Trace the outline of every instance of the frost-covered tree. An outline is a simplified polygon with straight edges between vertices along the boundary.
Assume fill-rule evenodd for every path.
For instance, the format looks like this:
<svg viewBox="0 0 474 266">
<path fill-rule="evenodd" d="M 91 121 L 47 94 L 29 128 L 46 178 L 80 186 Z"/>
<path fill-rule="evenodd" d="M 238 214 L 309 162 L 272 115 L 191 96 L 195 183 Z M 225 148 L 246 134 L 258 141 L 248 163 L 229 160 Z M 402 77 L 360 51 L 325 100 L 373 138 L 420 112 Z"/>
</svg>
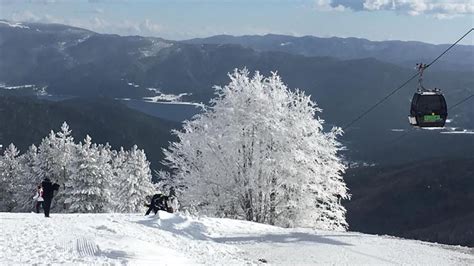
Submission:
<svg viewBox="0 0 474 266">
<path fill-rule="evenodd" d="M 19 151 L 14 144 L 10 144 L 5 150 L 3 156 L 0 157 L 0 181 L 2 185 L 0 187 L 0 211 L 12 211 L 17 205 L 15 194 L 18 187 L 17 187 L 23 174 L 23 167 L 20 163 L 19 156 Z"/>
<path fill-rule="evenodd" d="M 44 138 L 39 147 L 39 160 L 38 171 L 42 179 L 43 178 L 49 178 L 56 181 L 62 185 L 65 183 L 70 173 L 68 172 L 71 167 L 72 159 L 73 153 L 74 155 L 75 145 L 69 127 L 66 122 L 64 122 L 59 132 L 55 133 L 51 131 L 48 137 Z"/>
<path fill-rule="evenodd" d="M 106 192 L 106 196 L 103 200 L 107 202 L 106 208 L 103 209 L 108 212 L 113 211 L 113 199 L 112 195 L 114 182 L 113 177 L 112 161 L 112 157 L 113 153 L 112 154 L 111 146 L 107 143 L 104 145 L 100 144 L 96 145 L 98 153 L 98 163 L 101 167 L 103 179 L 103 188 Z"/>
<path fill-rule="evenodd" d="M 15 211 L 30 211 L 33 205 L 32 202 L 32 198 L 36 192 L 37 186 L 41 181 L 37 172 L 36 167 L 38 164 L 38 158 L 37 147 L 33 145 L 29 147 L 27 152 L 19 157 L 19 161 L 23 168 L 23 172 L 21 176 L 18 177 L 18 181 L 16 185 L 15 194 L 15 201 L 17 202 L 17 206 L 15 207 Z"/>
<path fill-rule="evenodd" d="M 54 199 L 55 204 L 53 204 L 54 211 L 65 211 L 67 207 L 65 204 L 66 196 L 63 191 L 67 189 L 66 185 L 72 173 L 74 166 L 72 165 L 75 159 L 74 157 L 77 153 L 76 151 L 78 148 L 73 139 L 68 125 L 65 121 L 61 127 L 60 131 L 56 133 L 51 131 L 48 137 L 44 138 L 41 143 L 38 150 L 38 164 L 36 167 L 36 172 L 41 179 L 48 178 L 52 181 L 57 182 L 61 187 Z"/>
<path fill-rule="evenodd" d="M 73 158 L 72 158 L 76 147 L 75 146 L 73 138 L 71 135 L 71 131 L 68 125 L 65 121 L 61 127 L 60 131 L 56 133 L 55 141 L 56 146 L 54 151 L 57 165 L 58 176 L 58 180 L 57 180 L 59 184 L 64 184 L 67 180 L 71 172 L 69 171 Z"/>
<path fill-rule="evenodd" d="M 79 145 L 70 177 L 66 182 L 66 189 L 65 193 L 67 196 L 65 202 L 68 206 L 68 212 L 107 212 L 110 201 L 110 192 L 108 188 L 110 177 L 110 169 L 107 165 L 107 158 L 102 156 L 96 145 L 93 145 L 90 137 L 86 136 L 84 143 Z"/>
<path fill-rule="evenodd" d="M 156 189 L 165 193 L 170 190 L 170 189 L 172 186 L 175 190 L 174 186 L 176 182 L 175 181 L 169 171 L 162 170 L 156 171 L 155 169 L 155 175 L 157 179 L 157 181 L 154 185 Z"/>
<path fill-rule="evenodd" d="M 35 167 L 40 179 L 49 178 L 52 180 L 57 180 L 57 165 L 55 160 L 56 138 L 55 133 L 51 130 L 50 134 L 42 140 L 38 148 L 38 159 L 37 164 Z"/>
<path fill-rule="evenodd" d="M 119 151 L 111 151 L 111 174 L 112 178 L 110 186 L 111 192 L 111 202 L 110 209 L 115 212 L 120 212 L 119 207 L 124 204 L 120 202 L 124 200 L 122 199 L 120 193 L 121 189 L 121 182 L 126 178 L 125 163 L 127 159 L 127 152 L 121 147 Z"/>
<path fill-rule="evenodd" d="M 273 73 L 270 77 L 264 77 L 257 72 L 253 77 L 249 77 L 248 70 L 236 71 L 229 76 L 231 80 L 227 86 L 216 88 L 216 98 L 211 101 L 211 107 L 184 124 L 183 131 L 174 131 L 180 141 L 171 144 L 165 151 L 165 163 L 173 169 L 178 186 L 188 188 L 180 197 L 183 205 L 210 215 L 239 218 L 283 226 L 300 226 L 339 230 L 344 230 L 347 226 L 344 207 L 340 203 L 340 199 L 348 198 L 347 189 L 341 175 L 346 169 L 337 154 L 341 146 L 336 138 L 342 131 L 338 128 L 334 128 L 328 132 L 323 131 L 323 120 L 316 115 L 321 111 L 309 97 L 299 90 L 290 91 L 277 74 Z"/>
<path fill-rule="evenodd" d="M 151 171 L 144 151 L 134 146 L 131 151 L 112 151 L 110 144 L 94 144 L 89 136 L 80 144 L 74 143 L 69 126 L 64 122 L 59 132 L 52 131 L 48 136 L 43 139 L 39 147 L 32 145 L 26 153 L 20 156 L 16 147 L 12 144 L 5 150 L 5 154 L 0 156 L 0 177 L 2 184 L 0 188 L 0 211 L 29 211 L 33 205 L 32 198 L 36 191 L 36 187 L 45 177 L 54 182 L 58 182 L 61 186 L 61 190 L 54 196 L 52 206 L 55 211 L 74 212 L 107 212 L 111 211 L 128 212 L 135 212 L 140 211 L 146 195 L 152 194 L 154 190 L 151 180 Z"/>
<path fill-rule="evenodd" d="M 153 185 L 151 181 L 151 171 L 144 151 L 139 149 L 135 144 L 130 151 L 126 152 L 124 152 L 122 148 L 115 157 L 113 164 L 114 165 L 113 169 L 116 180 L 113 180 L 116 184 L 113 194 L 114 194 L 115 210 L 119 212 L 142 212 L 145 196 L 153 194 Z"/>
</svg>

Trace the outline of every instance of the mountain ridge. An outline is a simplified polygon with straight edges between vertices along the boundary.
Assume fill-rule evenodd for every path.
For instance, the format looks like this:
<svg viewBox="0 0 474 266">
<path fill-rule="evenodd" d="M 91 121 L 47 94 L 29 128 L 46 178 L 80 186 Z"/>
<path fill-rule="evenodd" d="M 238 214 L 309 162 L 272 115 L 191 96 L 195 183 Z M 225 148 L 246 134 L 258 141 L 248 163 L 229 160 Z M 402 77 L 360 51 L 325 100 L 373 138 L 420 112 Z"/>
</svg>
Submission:
<svg viewBox="0 0 474 266">
<path fill-rule="evenodd" d="M 324 38 L 309 35 L 299 37 L 286 35 L 270 34 L 265 35 L 244 35 L 240 36 L 224 35 L 219 35 L 202 38 L 197 38 L 186 40 L 184 42 L 196 44 L 201 44 L 206 43 L 211 44 L 236 44 L 262 51 L 282 51 L 293 54 L 300 54 L 306 56 L 318 56 L 331 55 L 340 59 L 351 59 L 369 57 L 373 57 L 386 62 L 391 62 L 406 67 L 414 67 L 415 63 L 423 62 L 427 63 L 433 59 L 451 45 L 449 44 L 433 44 L 416 41 L 389 40 L 385 41 L 373 41 L 362 38 L 349 37 L 345 38 L 337 37 Z M 434 69 L 449 70 L 459 70 L 473 68 L 472 60 L 474 57 L 473 51 L 474 45 L 458 45 L 455 50 L 450 52 L 450 57 L 442 59 L 444 64 L 440 66 L 435 66 Z"/>
</svg>

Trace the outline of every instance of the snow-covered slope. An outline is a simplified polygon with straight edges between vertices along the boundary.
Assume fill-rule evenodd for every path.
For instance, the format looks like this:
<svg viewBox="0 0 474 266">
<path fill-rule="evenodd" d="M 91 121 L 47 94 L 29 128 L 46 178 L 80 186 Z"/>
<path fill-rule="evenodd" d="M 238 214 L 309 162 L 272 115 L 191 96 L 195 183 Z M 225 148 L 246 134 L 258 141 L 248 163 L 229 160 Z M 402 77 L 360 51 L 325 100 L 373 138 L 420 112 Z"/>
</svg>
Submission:
<svg viewBox="0 0 474 266">
<path fill-rule="evenodd" d="M 355 265 L 415 264 L 432 265 L 474 265 L 474 249 L 433 244 L 417 241 L 356 233 L 327 232 L 308 229 L 285 229 L 256 223 L 226 219 L 206 218 L 194 218 L 160 212 L 159 216 L 147 217 L 137 214 L 53 214 L 51 219 L 44 218 L 42 214 L 26 213 L 0 213 L 0 264 L 37 263 L 86 263 L 101 264 L 105 263 L 142 265 L 146 264 L 163 265 L 192 264 L 226 265 L 261 264 L 278 264 L 291 265 L 314 264 Z"/>
</svg>

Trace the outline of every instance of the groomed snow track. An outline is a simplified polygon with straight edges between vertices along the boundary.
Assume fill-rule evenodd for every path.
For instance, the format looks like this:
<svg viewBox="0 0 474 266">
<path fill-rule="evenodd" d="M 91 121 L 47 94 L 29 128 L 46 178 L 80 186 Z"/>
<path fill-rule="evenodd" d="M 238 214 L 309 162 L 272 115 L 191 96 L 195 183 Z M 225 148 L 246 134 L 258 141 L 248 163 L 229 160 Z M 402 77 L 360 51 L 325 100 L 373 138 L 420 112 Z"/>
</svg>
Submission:
<svg viewBox="0 0 474 266">
<path fill-rule="evenodd" d="M 251 265 L 255 264 L 286 265 L 316 264 L 349 265 L 390 265 L 394 264 L 425 265 L 474 265 L 474 249 L 456 246 L 448 246 L 384 236 L 369 235 L 351 232 L 331 232 L 306 229 L 287 229 L 249 222 L 226 219 L 188 217 L 160 212 L 161 219 L 157 216 L 145 217 L 139 214 L 53 214 L 51 219 L 44 218 L 42 214 L 26 213 L 0 213 L 0 265 L 23 264 L 61 264 L 65 263 L 147 265 L 186 265 L 195 264 L 218 265 Z"/>
</svg>

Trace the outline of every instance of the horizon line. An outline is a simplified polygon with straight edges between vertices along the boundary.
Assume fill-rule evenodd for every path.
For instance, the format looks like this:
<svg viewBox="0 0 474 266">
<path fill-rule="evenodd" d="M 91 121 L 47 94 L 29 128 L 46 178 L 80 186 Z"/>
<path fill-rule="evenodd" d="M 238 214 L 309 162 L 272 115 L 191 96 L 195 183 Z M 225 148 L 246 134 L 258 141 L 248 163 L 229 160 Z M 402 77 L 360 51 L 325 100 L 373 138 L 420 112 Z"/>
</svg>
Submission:
<svg viewBox="0 0 474 266">
<path fill-rule="evenodd" d="M 419 43 L 433 45 L 450 45 L 453 43 L 433 43 L 424 41 L 414 40 L 388 39 L 382 40 L 374 40 L 362 37 L 351 36 L 347 37 L 339 36 L 326 36 L 328 37 L 313 35 L 303 35 L 291 34 L 277 33 L 271 32 L 259 34 L 236 34 L 236 35 L 224 33 L 205 36 L 206 37 L 194 37 L 183 39 L 172 39 L 164 38 L 160 36 L 143 35 L 135 34 L 128 34 L 126 35 L 117 33 L 105 32 L 100 32 L 83 27 L 61 23 L 50 22 L 32 21 L 17 21 L 0 18 L 0 21 L 17 23 L 30 24 L 54 25 L 58 25 L 85 30 L 98 34 L 111 35 L 115 35 L 123 37 L 134 37 L 153 38 L 157 38 L 169 41 L 182 42 L 198 39 L 206 39 L 214 37 L 222 36 L 237 37 L 263 37 L 271 35 L 277 36 L 299 38 L 303 38 L 307 37 L 323 39 L 354 39 L 363 40 L 371 42 L 394 42 Z M 463 46 L 474 46 L 474 43 L 470 44 L 457 44 Z"/>
</svg>

